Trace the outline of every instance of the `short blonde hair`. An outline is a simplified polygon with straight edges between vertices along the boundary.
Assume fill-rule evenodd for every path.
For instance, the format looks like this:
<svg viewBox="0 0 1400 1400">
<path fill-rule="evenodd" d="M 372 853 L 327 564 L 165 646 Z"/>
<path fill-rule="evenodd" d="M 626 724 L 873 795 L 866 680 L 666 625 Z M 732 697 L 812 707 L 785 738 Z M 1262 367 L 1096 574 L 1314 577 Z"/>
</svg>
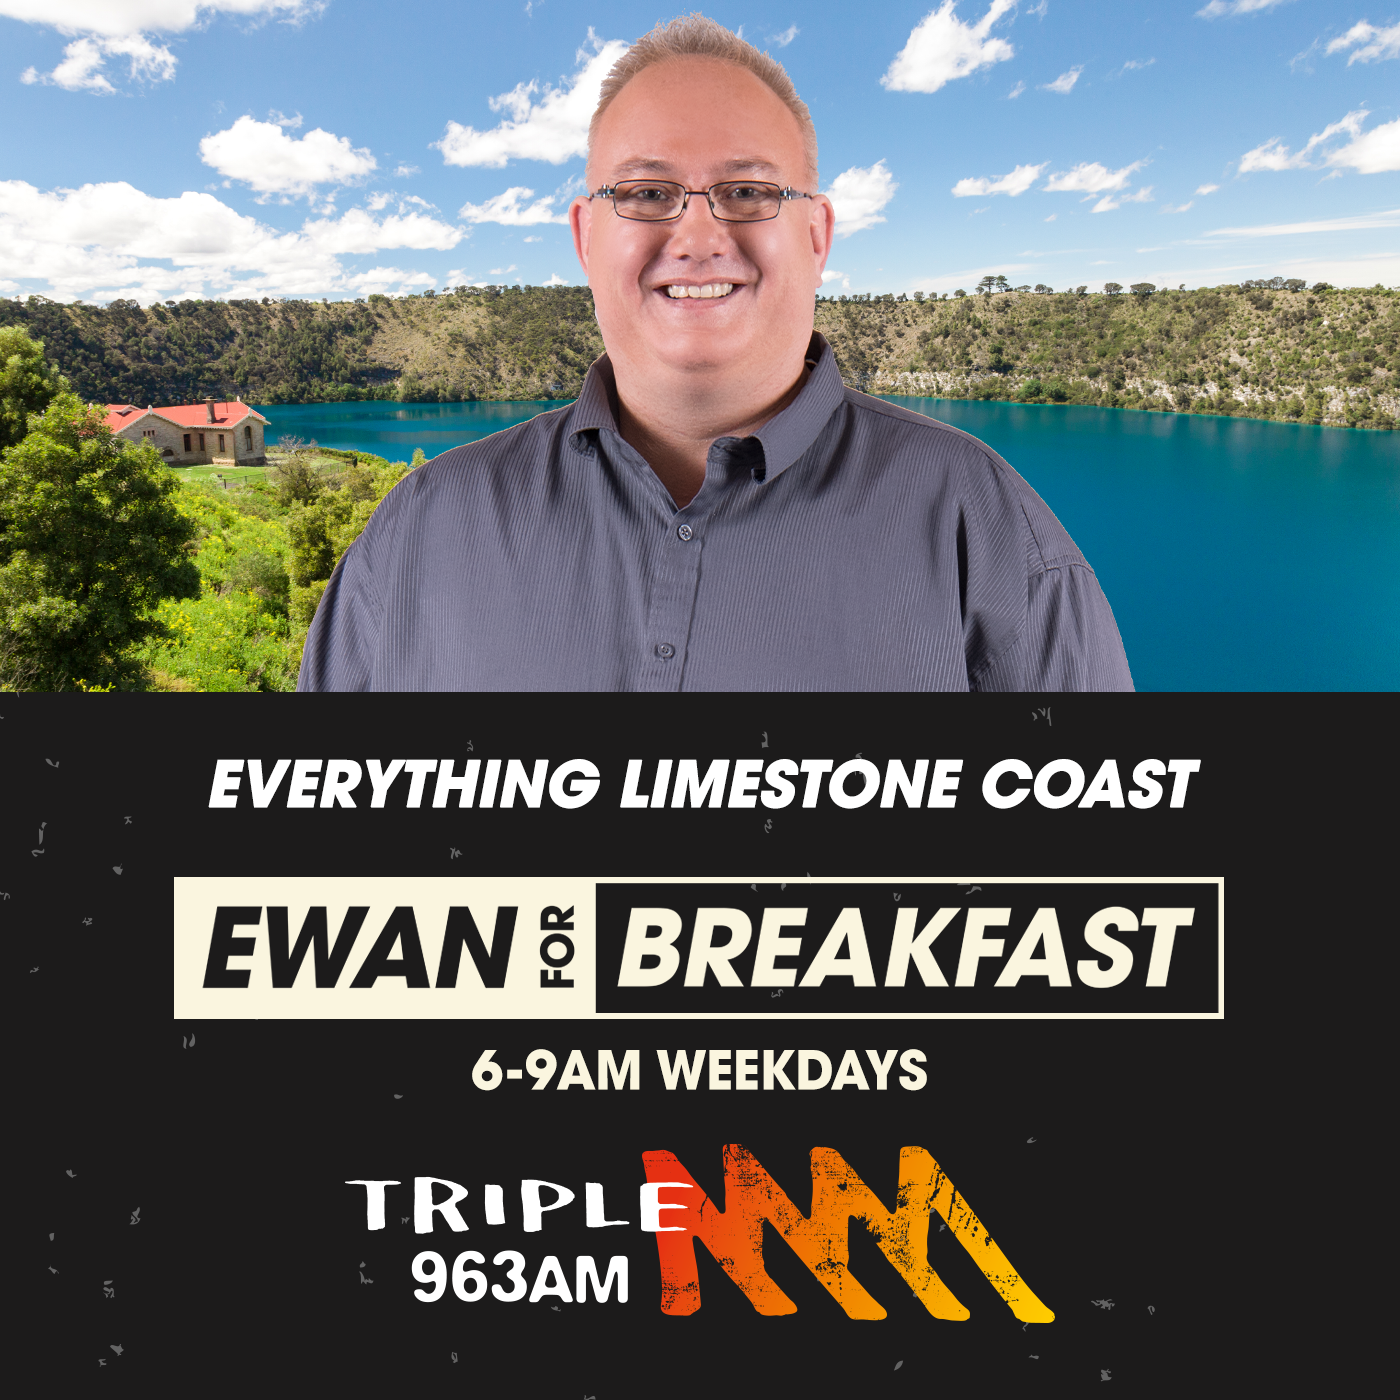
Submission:
<svg viewBox="0 0 1400 1400">
<path fill-rule="evenodd" d="M 646 68 L 664 61 L 688 57 L 714 58 L 746 69 L 764 83 L 795 116 L 801 132 L 809 177 L 814 185 L 818 182 L 817 139 L 809 109 L 797 93 L 784 67 L 769 55 L 716 22 L 697 12 L 657 25 L 634 43 L 613 66 L 602 85 L 599 101 L 589 125 L 590 154 L 602 116 L 626 83 Z"/>
</svg>

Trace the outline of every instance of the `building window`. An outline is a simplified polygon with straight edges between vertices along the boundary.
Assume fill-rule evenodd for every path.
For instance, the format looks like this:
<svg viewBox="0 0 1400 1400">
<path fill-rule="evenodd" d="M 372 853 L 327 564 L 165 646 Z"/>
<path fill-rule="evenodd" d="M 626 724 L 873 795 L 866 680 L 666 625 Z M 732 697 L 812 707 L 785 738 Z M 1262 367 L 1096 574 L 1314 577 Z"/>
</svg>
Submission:
<svg viewBox="0 0 1400 1400">
<path fill-rule="evenodd" d="M 191 452 L 192 448 L 191 443 L 192 439 L 190 434 L 184 434 L 184 451 L 187 453 Z"/>
<path fill-rule="evenodd" d="M 245 426 L 245 439 L 246 449 L 251 452 L 253 447 L 253 435 L 251 426 Z"/>
<path fill-rule="evenodd" d="M 201 452 L 205 451 L 205 435 L 201 432 L 198 436 L 199 448 Z"/>
<path fill-rule="evenodd" d="M 218 450 L 221 455 L 225 452 L 225 438 L 224 434 L 218 434 Z"/>
</svg>

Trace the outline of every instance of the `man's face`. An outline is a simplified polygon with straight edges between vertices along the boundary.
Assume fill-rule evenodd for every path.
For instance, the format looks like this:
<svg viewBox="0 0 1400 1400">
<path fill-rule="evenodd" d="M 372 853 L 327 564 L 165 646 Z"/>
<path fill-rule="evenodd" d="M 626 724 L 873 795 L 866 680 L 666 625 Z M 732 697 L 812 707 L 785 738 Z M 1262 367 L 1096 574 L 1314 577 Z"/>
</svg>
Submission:
<svg viewBox="0 0 1400 1400">
<path fill-rule="evenodd" d="M 719 221 L 703 197 L 693 195 L 680 219 L 656 224 L 618 218 L 609 199 L 576 200 L 570 211 L 576 249 L 592 289 L 599 326 L 612 358 L 635 369 L 658 364 L 672 370 L 745 369 L 763 372 L 805 350 L 813 325 L 814 297 L 830 246 L 834 217 L 829 200 L 817 194 L 806 165 L 802 136 L 795 117 L 766 85 L 742 67 L 711 59 L 684 58 L 653 65 L 634 77 L 611 103 L 599 125 L 588 168 L 590 190 L 635 178 L 665 179 L 699 191 L 725 180 L 754 179 L 807 192 L 817 197 L 784 202 L 776 219 L 747 224 Z M 676 295 L 679 288 L 733 290 L 712 296 Z"/>
</svg>

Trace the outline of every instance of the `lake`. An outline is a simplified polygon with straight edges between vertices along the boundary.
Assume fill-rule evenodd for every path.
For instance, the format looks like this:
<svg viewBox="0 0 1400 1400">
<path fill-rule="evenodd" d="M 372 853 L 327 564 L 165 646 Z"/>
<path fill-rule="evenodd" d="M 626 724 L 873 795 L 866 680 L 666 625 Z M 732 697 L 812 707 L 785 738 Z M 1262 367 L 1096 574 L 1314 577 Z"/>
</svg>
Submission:
<svg viewBox="0 0 1400 1400">
<path fill-rule="evenodd" d="M 1005 457 L 1050 505 L 1094 567 L 1117 618 L 1138 690 L 1162 691 L 1400 690 L 1400 435 L 1197 415 L 890 396 L 890 401 L 971 432 Z M 418 446 L 430 457 L 561 405 L 557 402 L 406 404 L 386 402 L 273 406 L 262 410 L 270 420 L 269 441 L 286 434 L 406 461 Z"/>
</svg>

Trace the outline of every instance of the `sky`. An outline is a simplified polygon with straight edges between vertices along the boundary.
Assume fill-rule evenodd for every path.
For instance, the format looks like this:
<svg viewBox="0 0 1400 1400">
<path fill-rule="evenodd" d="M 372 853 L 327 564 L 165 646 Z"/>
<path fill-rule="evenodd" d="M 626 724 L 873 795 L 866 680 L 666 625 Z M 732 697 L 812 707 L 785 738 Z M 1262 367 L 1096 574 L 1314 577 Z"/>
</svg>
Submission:
<svg viewBox="0 0 1400 1400">
<path fill-rule="evenodd" d="M 602 78 L 619 53 L 663 16 L 652 0 L 499 0 L 0 0 L 0 294 L 88 301 L 287 297 L 342 299 L 484 283 L 582 284 L 564 213 L 582 187 L 587 126 Z M 816 120 L 822 181 L 838 214 L 825 294 L 969 290 L 987 273 L 1020 285 L 1100 288 L 1107 282 L 1197 287 L 1278 275 L 1345 286 L 1400 285 L 1400 0 L 883 0 L 878 4 L 725 0 L 704 10 L 783 62 Z"/>
</svg>

